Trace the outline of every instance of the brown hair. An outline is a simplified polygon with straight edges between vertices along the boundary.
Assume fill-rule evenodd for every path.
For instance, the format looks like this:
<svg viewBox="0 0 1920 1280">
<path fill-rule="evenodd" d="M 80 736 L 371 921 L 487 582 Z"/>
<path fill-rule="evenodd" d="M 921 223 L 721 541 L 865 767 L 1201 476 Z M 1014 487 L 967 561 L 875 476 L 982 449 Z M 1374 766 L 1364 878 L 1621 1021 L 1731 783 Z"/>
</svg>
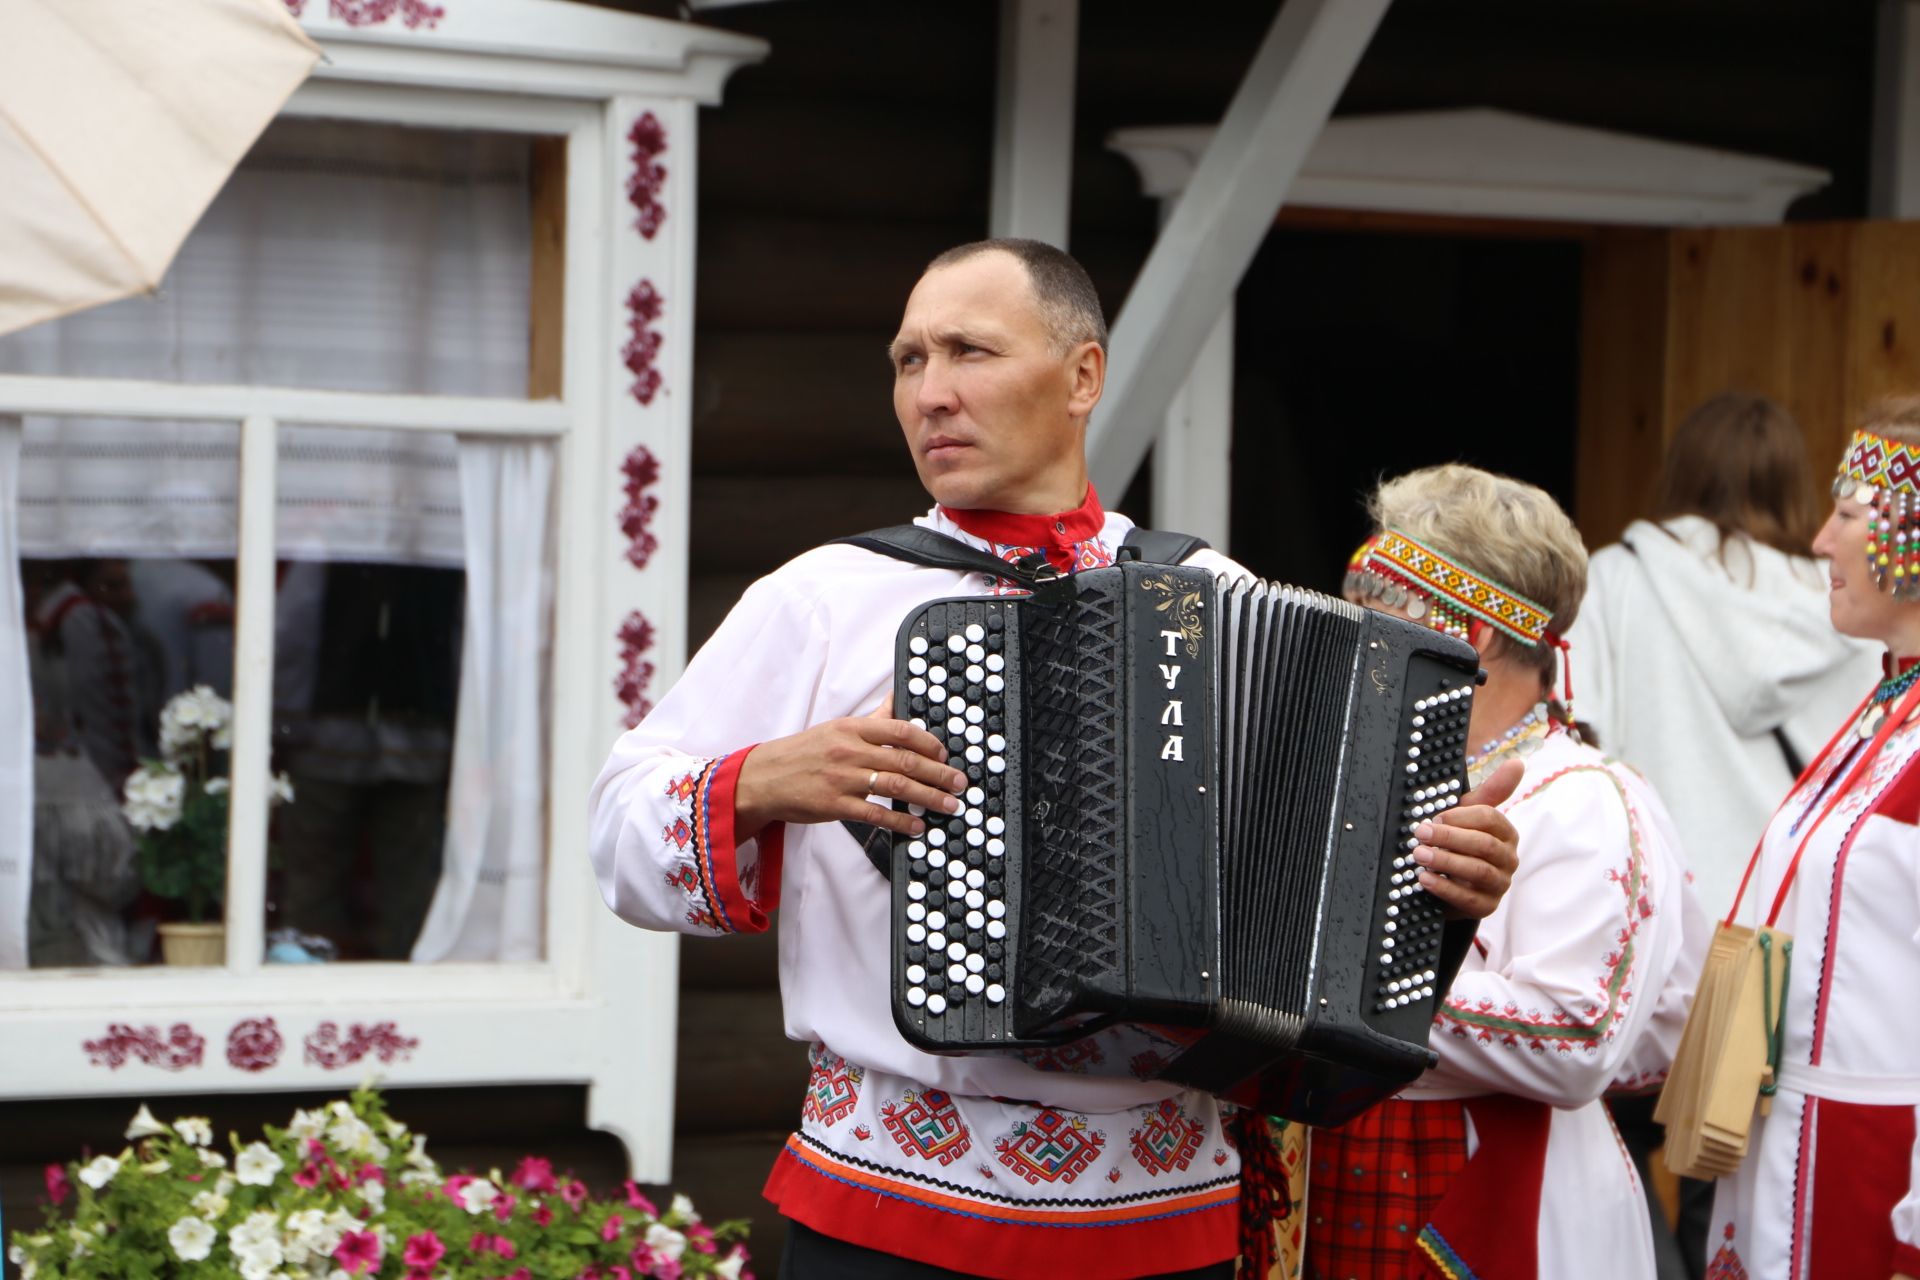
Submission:
<svg viewBox="0 0 1920 1280">
<path fill-rule="evenodd" d="M 1107 347 L 1108 330 L 1101 304 L 1091 279 L 1080 263 L 1066 252 L 1044 242 L 1021 238 L 995 238 L 962 244 L 941 253 L 928 264 L 926 271 L 952 266 L 985 252 L 1004 252 L 1017 260 L 1026 272 L 1035 299 L 1059 356 L 1082 342 L 1095 341 L 1103 350 Z"/>
<path fill-rule="evenodd" d="M 1655 484 L 1654 521 L 1690 514 L 1707 519 L 1717 528 L 1722 540 L 1737 533 L 1791 555 L 1808 556 L 1821 515 L 1799 424 L 1785 408 L 1763 395 L 1728 392 L 1716 396 L 1695 408 L 1676 428 Z"/>
</svg>

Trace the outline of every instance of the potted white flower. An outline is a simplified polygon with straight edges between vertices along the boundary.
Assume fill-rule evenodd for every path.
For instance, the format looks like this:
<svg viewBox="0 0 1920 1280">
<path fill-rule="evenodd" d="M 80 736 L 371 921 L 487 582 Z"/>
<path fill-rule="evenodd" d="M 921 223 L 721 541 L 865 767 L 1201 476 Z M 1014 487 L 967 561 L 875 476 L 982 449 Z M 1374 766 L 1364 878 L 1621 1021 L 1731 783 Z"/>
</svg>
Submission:
<svg viewBox="0 0 1920 1280">
<path fill-rule="evenodd" d="M 177 965 L 217 965 L 223 962 L 225 925 L 220 916 L 225 893 L 229 779 L 226 773 L 226 753 L 231 747 L 232 705 L 203 684 L 171 697 L 162 712 L 160 726 L 161 759 L 144 761 L 125 781 L 123 813 L 139 834 L 138 869 L 147 891 L 180 905 L 187 918 L 158 925 L 165 962 Z M 284 773 L 272 780 L 275 804 L 293 800 L 292 786 Z"/>
</svg>

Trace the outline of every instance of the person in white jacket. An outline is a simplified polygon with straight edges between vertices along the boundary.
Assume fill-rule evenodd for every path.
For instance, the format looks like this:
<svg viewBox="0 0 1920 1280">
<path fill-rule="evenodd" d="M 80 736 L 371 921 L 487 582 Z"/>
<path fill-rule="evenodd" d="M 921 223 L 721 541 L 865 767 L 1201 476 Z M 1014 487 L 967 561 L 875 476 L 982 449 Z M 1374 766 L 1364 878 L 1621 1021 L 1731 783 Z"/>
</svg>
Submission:
<svg viewBox="0 0 1920 1280">
<path fill-rule="evenodd" d="M 1682 839 L 1701 903 L 1710 914 L 1726 913 L 1743 867 L 1781 794 L 1879 672 L 1875 647 L 1837 633 L 1828 619 L 1826 573 L 1809 548 L 1819 518 L 1802 432 L 1786 410 L 1761 396 L 1728 393 L 1704 403 L 1679 424 L 1657 481 L 1653 516 L 1630 525 L 1618 543 L 1592 556 L 1585 604 L 1569 633 L 1579 715 L 1603 748 L 1644 772 L 1664 798 Z"/>
</svg>

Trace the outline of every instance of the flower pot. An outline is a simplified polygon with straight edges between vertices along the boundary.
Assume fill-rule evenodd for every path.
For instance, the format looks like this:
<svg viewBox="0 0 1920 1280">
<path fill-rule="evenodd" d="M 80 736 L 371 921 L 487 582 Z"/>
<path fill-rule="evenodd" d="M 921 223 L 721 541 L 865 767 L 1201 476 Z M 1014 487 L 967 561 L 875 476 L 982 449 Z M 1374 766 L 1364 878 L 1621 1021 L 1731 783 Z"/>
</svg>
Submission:
<svg viewBox="0 0 1920 1280">
<path fill-rule="evenodd" d="M 225 958 L 225 923 L 201 923 L 169 922 L 157 925 L 164 964 L 175 966 L 221 966 Z"/>
</svg>

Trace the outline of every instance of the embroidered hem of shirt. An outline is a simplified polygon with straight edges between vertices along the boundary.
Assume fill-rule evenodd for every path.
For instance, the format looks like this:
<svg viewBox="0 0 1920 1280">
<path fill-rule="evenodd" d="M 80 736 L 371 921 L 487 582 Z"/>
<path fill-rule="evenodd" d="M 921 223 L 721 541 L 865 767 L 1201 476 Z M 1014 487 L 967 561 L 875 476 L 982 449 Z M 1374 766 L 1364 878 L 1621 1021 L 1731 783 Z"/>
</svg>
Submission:
<svg viewBox="0 0 1920 1280">
<path fill-rule="evenodd" d="M 1108 1201 L 1092 1198 L 1029 1200 L 971 1194 L 960 1187 L 835 1152 L 803 1134 L 793 1134 L 776 1162 L 764 1192 L 785 1216 L 838 1239 L 932 1265 L 1006 1280 L 1035 1275 L 1070 1275 L 1087 1280 L 1189 1270 L 1232 1258 L 1237 1247 L 1239 1171 L 1198 1186 L 1143 1193 Z"/>
</svg>

